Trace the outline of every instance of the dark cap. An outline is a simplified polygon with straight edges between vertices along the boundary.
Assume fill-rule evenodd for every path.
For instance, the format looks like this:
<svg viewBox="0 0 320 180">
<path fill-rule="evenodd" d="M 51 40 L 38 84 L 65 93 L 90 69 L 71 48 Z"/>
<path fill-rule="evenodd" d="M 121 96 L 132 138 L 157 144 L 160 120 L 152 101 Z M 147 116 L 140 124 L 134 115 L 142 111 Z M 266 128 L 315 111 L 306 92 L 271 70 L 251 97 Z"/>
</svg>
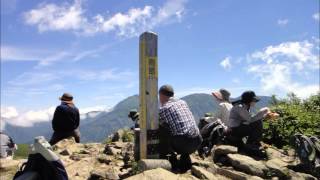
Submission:
<svg viewBox="0 0 320 180">
<path fill-rule="evenodd" d="M 128 115 L 129 118 L 135 119 L 139 117 L 139 111 L 138 113 L 137 109 L 131 109 Z"/>
<path fill-rule="evenodd" d="M 174 95 L 174 91 L 172 86 L 170 85 L 164 85 L 160 87 L 159 92 L 159 93 L 169 97 L 173 97 Z"/>
<path fill-rule="evenodd" d="M 59 99 L 62 101 L 68 101 L 66 102 L 71 101 L 73 100 L 73 96 L 69 93 L 64 93 Z"/>
<path fill-rule="evenodd" d="M 220 89 L 219 91 L 221 94 L 224 100 L 229 101 L 230 95 L 231 95 L 230 92 L 225 89 Z"/>
<path fill-rule="evenodd" d="M 256 94 L 252 91 L 245 91 L 241 96 L 241 101 L 244 103 L 258 102 L 260 99 L 260 98 L 256 96 Z"/>
</svg>

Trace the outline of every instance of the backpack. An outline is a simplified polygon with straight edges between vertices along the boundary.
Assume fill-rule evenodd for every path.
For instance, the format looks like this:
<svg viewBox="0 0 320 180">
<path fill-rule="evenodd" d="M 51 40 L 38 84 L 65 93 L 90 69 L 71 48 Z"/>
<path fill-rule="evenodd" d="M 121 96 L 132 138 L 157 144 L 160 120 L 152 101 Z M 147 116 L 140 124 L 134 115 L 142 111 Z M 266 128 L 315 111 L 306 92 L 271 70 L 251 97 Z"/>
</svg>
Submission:
<svg viewBox="0 0 320 180">
<path fill-rule="evenodd" d="M 65 169 L 63 165 L 60 160 L 50 162 L 45 159 L 41 154 L 37 153 L 35 154 L 30 154 L 28 157 L 28 161 L 23 164 L 15 175 L 13 179 L 14 180 L 24 180 L 22 179 L 29 180 L 68 180 L 68 177 Z"/>
<path fill-rule="evenodd" d="M 224 134 L 224 128 L 221 122 L 222 121 L 214 121 L 204 126 L 200 131 L 203 141 L 198 150 L 199 155 L 202 156 L 204 155 L 207 156 L 209 155 L 213 145 L 217 144 L 223 140 Z"/>
<path fill-rule="evenodd" d="M 320 140 L 315 136 L 311 136 L 310 139 L 313 143 L 316 151 L 316 153 L 320 154 Z"/>
<path fill-rule="evenodd" d="M 310 137 L 300 134 L 294 134 L 293 139 L 292 138 L 291 143 L 295 149 L 296 153 L 298 156 L 300 160 L 306 171 L 311 173 L 317 176 L 318 177 L 320 173 L 320 142 L 318 138 L 314 136 Z"/>
<path fill-rule="evenodd" d="M 319 138 L 315 137 L 317 136 L 314 136 L 310 137 L 310 139 L 313 143 L 316 151 L 315 166 L 315 171 L 319 173 L 317 174 L 320 174 L 320 142 Z"/>
</svg>

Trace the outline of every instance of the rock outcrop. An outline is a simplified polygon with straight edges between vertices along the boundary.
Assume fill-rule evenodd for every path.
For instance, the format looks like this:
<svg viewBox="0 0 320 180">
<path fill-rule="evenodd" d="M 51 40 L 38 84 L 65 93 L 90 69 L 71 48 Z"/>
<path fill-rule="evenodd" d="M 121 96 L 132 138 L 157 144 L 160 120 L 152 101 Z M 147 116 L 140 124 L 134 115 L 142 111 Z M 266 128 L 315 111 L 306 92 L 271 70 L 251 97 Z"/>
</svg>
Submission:
<svg viewBox="0 0 320 180">
<path fill-rule="evenodd" d="M 0 179 L 3 180 L 1 179 L 7 180 L 11 180 L 14 175 L 18 169 L 21 164 L 27 160 L 23 159 L 17 160 L 7 159 L 0 159 Z"/>
<path fill-rule="evenodd" d="M 202 160 L 196 153 L 192 154 L 191 159 L 193 163 L 192 169 L 182 174 L 171 171 L 165 163 L 162 169 L 156 166 L 151 168 L 143 168 L 143 161 L 139 163 L 134 161 L 133 155 L 134 145 L 132 142 L 124 142 L 120 140 L 122 131 L 118 131 L 113 137 L 119 135 L 119 138 L 114 138 L 107 143 L 88 143 L 86 144 L 76 143 L 73 138 L 63 140 L 53 146 L 54 151 L 61 159 L 67 171 L 68 175 L 71 180 L 97 180 L 110 179 L 115 180 L 119 179 L 140 180 L 146 179 L 155 180 L 163 180 L 208 179 L 217 179 L 221 180 L 228 179 L 253 180 L 266 179 L 317 179 L 311 175 L 293 171 L 289 166 L 294 166 L 299 163 L 295 157 L 287 154 L 277 149 L 269 147 L 266 150 L 268 156 L 267 160 L 256 160 L 248 156 L 239 153 L 236 147 L 224 145 L 215 146 L 212 151 L 212 156 Z M 0 173 L 2 179 L 11 179 L 18 167 L 24 160 L 1 160 L 0 169 Z M 118 139 L 118 141 L 113 140 Z"/>
<path fill-rule="evenodd" d="M 249 174 L 258 176 L 263 177 L 267 174 L 268 169 L 263 162 L 254 160 L 254 159 L 248 156 L 243 155 L 239 154 L 228 154 L 228 157 L 231 162 L 232 166 L 236 169 Z"/>
</svg>

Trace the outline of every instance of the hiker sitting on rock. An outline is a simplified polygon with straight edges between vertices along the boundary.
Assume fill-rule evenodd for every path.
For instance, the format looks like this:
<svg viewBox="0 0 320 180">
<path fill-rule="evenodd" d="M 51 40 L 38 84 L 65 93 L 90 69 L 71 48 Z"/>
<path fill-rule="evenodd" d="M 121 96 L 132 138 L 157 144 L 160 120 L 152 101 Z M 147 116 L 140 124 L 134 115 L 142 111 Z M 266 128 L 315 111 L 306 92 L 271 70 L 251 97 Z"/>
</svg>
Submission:
<svg viewBox="0 0 320 180">
<path fill-rule="evenodd" d="M 53 145 L 60 141 L 61 140 L 70 137 L 74 137 L 76 142 L 79 143 L 80 141 L 80 130 L 79 132 L 80 117 L 78 108 L 74 105 L 73 101 L 73 97 L 72 95 L 68 93 L 64 93 L 62 97 L 60 97 L 61 103 L 55 110 L 52 122 L 52 127 L 54 131 L 49 144 Z"/>
<path fill-rule="evenodd" d="M 217 112 L 213 115 L 210 113 L 206 113 L 204 117 L 200 119 L 198 127 L 201 129 L 206 125 L 210 123 L 214 122 L 218 120 L 220 124 L 221 124 L 225 127 L 224 128 L 226 132 L 228 128 L 230 109 L 231 111 L 232 105 L 229 100 L 230 96 L 230 92 L 224 89 L 220 89 L 220 90 L 216 92 L 212 92 L 212 94 L 214 98 L 218 103 L 218 108 Z"/>
<path fill-rule="evenodd" d="M 266 107 L 259 110 L 257 114 L 252 115 L 251 110 L 260 99 L 261 98 L 257 97 L 253 91 L 246 91 L 241 95 L 241 99 L 233 103 L 233 108 L 231 109 L 229 123 L 231 130 L 231 134 L 229 138 L 234 144 L 241 148 L 245 147 L 249 147 L 253 150 L 257 150 L 255 155 L 259 156 L 262 152 L 260 146 L 261 146 L 260 142 L 262 138 L 263 128 L 263 124 L 262 120 L 270 117 L 274 117 L 277 115 L 271 112 L 269 108 Z M 248 146 L 244 146 L 242 139 L 244 137 L 248 137 L 246 144 Z"/>
<path fill-rule="evenodd" d="M 159 98 L 161 105 L 159 112 L 160 120 L 160 158 L 167 159 L 167 155 L 170 154 L 169 160 L 171 163 L 173 169 L 180 169 L 181 171 L 185 171 L 191 168 L 191 160 L 189 155 L 197 150 L 202 141 L 202 138 L 193 116 L 186 102 L 182 100 L 174 98 L 174 92 L 173 88 L 169 85 L 165 85 L 160 88 L 159 93 Z M 179 162 L 175 154 L 174 153 L 181 154 Z"/>
<path fill-rule="evenodd" d="M 219 104 L 218 109 L 218 110 L 214 115 L 214 121 L 219 119 L 224 126 L 226 132 L 227 131 L 229 126 L 229 117 L 232 106 L 232 105 L 230 102 L 230 92 L 224 89 L 223 89 L 218 90 L 220 91 L 214 92 L 212 94 L 215 98 Z"/>
<path fill-rule="evenodd" d="M 17 145 L 13 142 L 12 138 L 2 132 L 0 132 L 0 158 L 11 159 L 12 159 L 13 155 L 14 155 L 14 151 L 17 150 Z"/>
</svg>

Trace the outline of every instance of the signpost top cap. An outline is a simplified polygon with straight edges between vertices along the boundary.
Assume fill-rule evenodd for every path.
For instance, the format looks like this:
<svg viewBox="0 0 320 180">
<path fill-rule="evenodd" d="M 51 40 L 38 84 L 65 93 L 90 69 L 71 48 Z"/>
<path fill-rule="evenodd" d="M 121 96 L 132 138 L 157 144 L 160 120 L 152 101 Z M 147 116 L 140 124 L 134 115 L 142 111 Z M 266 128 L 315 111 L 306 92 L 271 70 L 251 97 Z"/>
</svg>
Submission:
<svg viewBox="0 0 320 180">
<path fill-rule="evenodd" d="M 140 35 L 140 40 L 155 41 L 157 40 L 158 36 L 156 33 L 149 31 L 145 32 Z"/>
<path fill-rule="evenodd" d="M 145 31 L 147 32 L 143 32 L 141 35 L 141 36 L 145 34 L 151 34 L 156 36 L 158 35 L 154 32 L 150 31 Z"/>
</svg>

